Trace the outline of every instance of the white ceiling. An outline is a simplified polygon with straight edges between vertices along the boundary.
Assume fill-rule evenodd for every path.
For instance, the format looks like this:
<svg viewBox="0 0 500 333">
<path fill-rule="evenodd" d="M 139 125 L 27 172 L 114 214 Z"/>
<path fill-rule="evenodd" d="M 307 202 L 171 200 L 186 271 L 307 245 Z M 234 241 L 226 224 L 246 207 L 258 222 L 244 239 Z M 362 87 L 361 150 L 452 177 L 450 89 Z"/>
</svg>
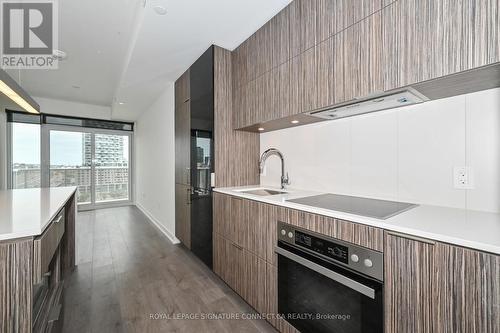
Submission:
<svg viewBox="0 0 500 333">
<path fill-rule="evenodd" d="M 210 45 L 214 44 L 232 50 L 288 4 L 292 0 L 146 0 L 145 8 L 142 0 L 59 0 L 59 48 L 68 53 L 68 59 L 59 63 L 59 70 L 41 70 L 9 71 L 31 95 L 108 106 L 112 106 L 114 119 L 134 121 L 159 96 L 168 81 L 175 81 Z M 153 7 L 159 5 L 167 8 L 167 14 L 163 16 L 156 14 Z"/>
</svg>

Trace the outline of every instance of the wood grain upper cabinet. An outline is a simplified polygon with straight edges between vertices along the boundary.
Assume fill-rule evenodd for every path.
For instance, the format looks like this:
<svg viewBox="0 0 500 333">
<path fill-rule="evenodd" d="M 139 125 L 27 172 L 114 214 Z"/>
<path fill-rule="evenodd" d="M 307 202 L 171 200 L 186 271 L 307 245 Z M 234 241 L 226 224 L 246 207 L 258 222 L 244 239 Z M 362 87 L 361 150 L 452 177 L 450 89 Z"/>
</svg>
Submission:
<svg viewBox="0 0 500 333">
<path fill-rule="evenodd" d="M 436 17 L 437 26 L 432 36 L 438 35 L 435 39 L 435 50 L 432 60 L 437 69 L 436 73 L 438 76 L 450 74 L 493 63 L 499 61 L 500 39 L 500 4 L 498 0 L 440 0 L 432 2 L 432 11 Z"/>
<path fill-rule="evenodd" d="M 271 23 L 271 21 L 269 21 L 260 28 L 256 33 L 257 60 L 255 78 L 265 73 L 271 69 L 273 61 L 273 49 L 272 43 L 273 31 L 272 31 L 274 27 Z"/>
<path fill-rule="evenodd" d="M 383 40 L 382 31 L 382 14 L 379 12 L 348 28 L 341 33 L 344 39 L 344 44 L 343 67 L 345 80 L 344 87 L 344 101 L 348 101 L 360 97 L 364 97 L 375 93 L 379 93 L 384 90 L 383 79 L 383 63 L 382 44 Z M 335 102 L 342 102 L 338 96 Z"/>
<path fill-rule="evenodd" d="M 293 58 L 303 53 L 303 52 L 316 45 L 317 41 L 317 12 L 319 0 L 295 0 L 288 6 L 289 16 L 290 38 L 290 57 Z"/>
<path fill-rule="evenodd" d="M 432 326 L 431 318 L 432 290 L 431 280 L 433 263 L 434 245 L 385 233 L 384 269 L 384 279 L 385 333 L 424 333 L 431 332 Z"/>
<path fill-rule="evenodd" d="M 449 245 L 438 243 L 435 248 L 435 256 L 433 278 L 433 287 L 434 293 L 432 301 L 435 306 L 432 319 L 434 333 L 441 333 L 482 332 L 487 333 L 500 332 L 500 256 Z"/>
<path fill-rule="evenodd" d="M 337 85 L 342 86 L 344 85 L 343 79 L 335 69 L 335 59 L 337 52 L 335 52 L 335 37 L 326 40 L 319 44 L 317 48 L 318 64 L 317 86 L 318 88 L 318 108 L 326 107 L 335 104 L 336 89 Z"/>
<path fill-rule="evenodd" d="M 318 65 L 317 61 L 318 53 L 318 47 L 314 47 L 291 60 L 290 69 L 290 74 L 289 78 L 290 82 L 290 102 L 289 106 L 291 115 L 300 113 L 316 109 L 318 104 Z"/>
<path fill-rule="evenodd" d="M 247 69 L 248 43 L 249 42 L 245 41 L 232 52 L 231 56 L 232 68 L 232 72 L 233 86 L 234 88 L 242 86 L 248 82 L 247 73 Z"/>
<path fill-rule="evenodd" d="M 282 64 L 286 62 L 290 59 L 290 11 L 289 6 L 280 12 L 270 20 L 271 40 L 271 44 L 272 60 L 271 64 L 273 68 L 277 67 Z"/>
<path fill-rule="evenodd" d="M 386 91 L 426 80 L 434 77 L 441 76 L 443 72 L 440 64 L 435 61 L 439 56 L 434 54 L 442 41 L 438 37 L 438 19 L 439 1 L 429 0 L 401 0 L 393 3 L 382 10 L 383 24 L 383 49 L 384 87 Z"/>
<path fill-rule="evenodd" d="M 398 0 L 383 9 L 383 39 L 385 78 L 385 89 L 388 90 L 491 64 L 500 60 L 499 17 L 499 0 Z"/>
<path fill-rule="evenodd" d="M 181 105 L 187 101 L 190 97 L 190 88 L 189 71 L 188 69 L 185 73 L 184 72 L 175 83 L 174 87 L 175 93 L 175 105 L 176 107 Z"/>
<path fill-rule="evenodd" d="M 176 184 L 190 185 L 190 149 L 191 131 L 190 133 L 191 123 L 190 102 L 188 101 L 183 103 L 175 108 L 175 178 Z"/>
</svg>

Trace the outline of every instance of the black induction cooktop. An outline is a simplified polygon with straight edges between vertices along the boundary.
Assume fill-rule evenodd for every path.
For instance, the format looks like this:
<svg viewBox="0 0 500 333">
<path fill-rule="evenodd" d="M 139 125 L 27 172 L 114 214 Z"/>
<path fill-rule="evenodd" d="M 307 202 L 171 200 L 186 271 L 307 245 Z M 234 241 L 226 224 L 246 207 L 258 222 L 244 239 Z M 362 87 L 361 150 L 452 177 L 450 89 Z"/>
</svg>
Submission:
<svg viewBox="0 0 500 333">
<path fill-rule="evenodd" d="M 384 220 L 416 207 L 419 206 L 415 204 L 399 202 L 350 196 L 333 194 L 324 194 L 322 195 L 312 196 L 288 200 L 287 201 L 314 207 L 358 215 L 373 218 Z"/>
</svg>

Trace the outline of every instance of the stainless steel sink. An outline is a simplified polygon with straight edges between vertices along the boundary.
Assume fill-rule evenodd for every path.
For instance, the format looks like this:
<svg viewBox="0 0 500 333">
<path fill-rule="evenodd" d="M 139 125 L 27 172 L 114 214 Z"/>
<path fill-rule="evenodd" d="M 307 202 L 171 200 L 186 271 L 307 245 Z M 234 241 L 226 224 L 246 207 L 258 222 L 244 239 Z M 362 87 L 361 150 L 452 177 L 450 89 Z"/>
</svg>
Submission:
<svg viewBox="0 0 500 333">
<path fill-rule="evenodd" d="M 272 190 L 270 189 L 261 188 L 257 189 L 243 190 L 238 191 L 238 192 L 246 194 L 249 194 L 261 196 L 268 196 L 280 194 L 285 194 L 288 192 L 284 191 Z"/>
</svg>

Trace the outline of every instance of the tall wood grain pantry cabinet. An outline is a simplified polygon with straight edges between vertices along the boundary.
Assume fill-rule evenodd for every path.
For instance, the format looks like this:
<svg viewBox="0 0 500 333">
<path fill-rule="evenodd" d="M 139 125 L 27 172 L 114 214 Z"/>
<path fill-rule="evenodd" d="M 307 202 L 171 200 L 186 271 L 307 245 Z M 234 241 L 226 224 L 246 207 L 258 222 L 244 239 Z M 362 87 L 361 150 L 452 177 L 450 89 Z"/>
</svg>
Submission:
<svg viewBox="0 0 500 333">
<path fill-rule="evenodd" d="M 176 182 L 175 197 L 176 220 L 175 225 L 176 237 L 208 266 L 212 267 L 213 208 L 212 195 L 212 188 L 216 186 L 220 187 L 257 184 L 259 180 L 258 169 L 259 145 L 259 135 L 232 130 L 232 99 L 233 98 L 231 52 L 216 46 L 212 46 L 202 54 L 175 83 L 175 178 Z"/>
</svg>

